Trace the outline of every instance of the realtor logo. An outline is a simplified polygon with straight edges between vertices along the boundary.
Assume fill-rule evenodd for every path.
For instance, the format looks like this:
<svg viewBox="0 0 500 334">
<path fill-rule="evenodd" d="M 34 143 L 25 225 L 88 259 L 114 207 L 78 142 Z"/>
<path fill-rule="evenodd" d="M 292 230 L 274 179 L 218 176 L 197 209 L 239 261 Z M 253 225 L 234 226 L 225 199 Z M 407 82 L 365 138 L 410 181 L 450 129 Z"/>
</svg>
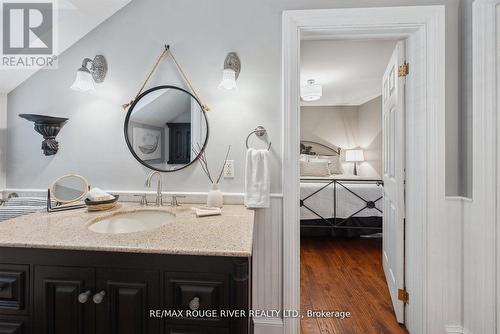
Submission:
<svg viewBox="0 0 500 334">
<path fill-rule="evenodd" d="M 2 57 L 1 68 L 28 68 L 30 69 L 42 67 L 55 67 L 55 43 L 54 18 L 55 14 L 54 7 L 54 2 L 48 0 L 36 2 L 32 2 L 7 1 L 2 2 Z"/>
</svg>

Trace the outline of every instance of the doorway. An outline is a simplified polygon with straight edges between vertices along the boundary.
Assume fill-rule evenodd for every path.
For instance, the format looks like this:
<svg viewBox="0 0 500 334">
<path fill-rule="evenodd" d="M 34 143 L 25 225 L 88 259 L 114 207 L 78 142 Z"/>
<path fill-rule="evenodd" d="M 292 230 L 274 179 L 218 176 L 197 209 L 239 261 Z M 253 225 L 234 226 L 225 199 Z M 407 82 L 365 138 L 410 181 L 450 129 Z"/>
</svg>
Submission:
<svg viewBox="0 0 500 334">
<path fill-rule="evenodd" d="M 327 31 L 301 34 L 300 80 L 300 191 L 301 277 L 301 310 L 336 310 L 333 317 L 304 316 L 301 320 L 301 334 L 316 333 L 326 328 L 333 332 L 351 332 L 376 333 L 381 332 L 406 333 L 398 323 L 404 323 L 404 303 L 399 292 L 404 290 L 404 110 L 404 87 L 406 80 L 405 41 L 388 38 L 332 38 Z"/>
<path fill-rule="evenodd" d="M 444 169 L 437 159 L 444 155 L 444 7 L 440 6 L 408 7 L 295 11 L 286 11 L 283 15 L 283 29 L 284 147 L 283 162 L 284 224 L 283 228 L 284 258 L 284 309 L 300 309 L 300 222 L 299 203 L 300 199 L 299 166 L 300 143 L 299 102 L 300 78 L 299 74 L 301 34 L 306 31 L 322 31 L 338 37 L 345 36 L 361 38 L 376 38 L 382 36 L 407 40 L 407 59 L 413 71 L 411 81 L 406 88 L 406 117 L 404 121 L 405 130 L 406 200 L 405 217 L 407 224 L 405 253 L 407 261 L 405 272 L 406 288 L 411 300 L 405 309 L 405 323 L 410 333 L 439 332 L 443 316 L 445 288 L 440 280 L 441 273 L 436 269 L 443 260 L 440 256 L 428 256 L 441 245 L 432 235 L 439 235 L 445 226 L 444 191 Z M 299 333 L 299 318 L 285 318 L 285 333 Z"/>
</svg>

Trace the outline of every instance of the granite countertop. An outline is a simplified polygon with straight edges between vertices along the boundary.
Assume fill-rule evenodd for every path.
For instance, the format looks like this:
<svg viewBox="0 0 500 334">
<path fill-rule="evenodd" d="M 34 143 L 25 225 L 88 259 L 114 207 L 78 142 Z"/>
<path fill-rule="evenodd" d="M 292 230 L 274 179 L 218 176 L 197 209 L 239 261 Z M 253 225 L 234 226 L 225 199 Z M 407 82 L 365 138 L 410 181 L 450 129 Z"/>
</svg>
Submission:
<svg viewBox="0 0 500 334">
<path fill-rule="evenodd" d="M 0 222 L 0 247 L 48 248 L 53 249 L 83 250 L 140 253 L 192 255 L 249 257 L 252 253 L 252 248 L 254 217 L 254 211 L 247 209 L 242 205 L 225 205 L 222 211 L 223 215 L 197 218 L 190 207 L 202 207 L 199 205 L 183 204 L 179 207 L 144 207 L 136 204 L 120 203 L 115 209 L 102 212 L 89 212 L 85 209 L 59 212 L 31 214 L 13 219 Z M 123 212 L 140 211 L 143 210 L 163 210 L 174 214 L 175 218 L 172 222 L 157 228 L 140 232 L 116 234 L 103 234 L 90 231 L 87 226 L 97 219 Z"/>
</svg>

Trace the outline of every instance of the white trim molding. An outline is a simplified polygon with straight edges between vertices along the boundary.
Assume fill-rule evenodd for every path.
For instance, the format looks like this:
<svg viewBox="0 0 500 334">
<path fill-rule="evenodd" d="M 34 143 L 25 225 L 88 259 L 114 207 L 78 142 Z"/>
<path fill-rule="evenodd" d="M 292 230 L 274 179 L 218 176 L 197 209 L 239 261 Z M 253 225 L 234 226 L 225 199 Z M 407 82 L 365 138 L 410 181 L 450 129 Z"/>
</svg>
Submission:
<svg viewBox="0 0 500 334">
<path fill-rule="evenodd" d="M 458 325 L 449 325 L 447 326 L 446 327 L 446 334 L 465 334 L 464 329 L 462 326 Z"/>
<path fill-rule="evenodd" d="M 406 324 L 411 333 L 441 333 L 445 332 L 447 292 L 446 282 L 443 278 L 448 258 L 448 249 L 443 240 L 448 228 L 445 200 L 445 171 L 442 162 L 445 151 L 445 6 L 413 6 L 409 7 L 393 7 L 287 11 L 283 12 L 283 83 L 283 214 L 283 273 L 283 309 L 297 311 L 300 307 L 300 271 L 299 186 L 299 83 L 300 36 L 302 31 L 327 28 L 329 33 L 342 35 L 349 34 L 362 36 L 366 38 L 384 35 L 407 40 L 407 54 L 412 70 L 408 78 L 407 95 L 406 125 L 407 177 L 407 234 L 406 238 L 407 270 L 407 287 L 411 300 L 406 309 Z M 284 321 L 284 334 L 299 334 L 299 319 L 287 317 Z"/>
<path fill-rule="evenodd" d="M 500 230 L 498 226 L 500 209 L 500 199 L 498 195 L 499 180 L 500 146 L 498 130 L 500 120 L 498 116 L 498 55 L 499 39 L 497 23 L 499 0 L 477 0 L 472 4 L 473 26 L 472 42 L 473 50 L 473 72 L 472 79 L 473 95 L 472 146 L 473 150 L 472 193 L 472 203 L 466 203 L 464 222 L 464 261 L 464 284 L 463 323 L 470 333 L 500 333 L 500 284 L 499 280 L 500 260 L 499 242 L 500 238 Z"/>
<path fill-rule="evenodd" d="M 283 322 L 282 318 L 253 318 L 254 328 L 253 334 L 283 334 Z"/>
<path fill-rule="evenodd" d="M 202 203 L 206 202 L 207 192 L 167 192 L 163 191 L 162 195 L 167 197 L 173 195 L 180 196 L 177 201 L 180 203 Z M 157 191 L 149 190 L 104 190 L 107 192 L 114 194 L 120 195 L 120 201 L 129 202 L 138 202 L 136 195 L 143 194 L 150 196 L 155 196 Z M 21 196 L 28 196 L 43 197 L 47 196 L 47 189 L 10 188 L 2 189 L 0 187 L 0 199 L 2 195 L 6 197 L 11 193 L 16 193 Z M 244 204 L 244 193 L 223 193 L 224 204 Z M 279 199 L 283 198 L 283 193 L 271 193 L 270 195 L 271 199 Z"/>
</svg>

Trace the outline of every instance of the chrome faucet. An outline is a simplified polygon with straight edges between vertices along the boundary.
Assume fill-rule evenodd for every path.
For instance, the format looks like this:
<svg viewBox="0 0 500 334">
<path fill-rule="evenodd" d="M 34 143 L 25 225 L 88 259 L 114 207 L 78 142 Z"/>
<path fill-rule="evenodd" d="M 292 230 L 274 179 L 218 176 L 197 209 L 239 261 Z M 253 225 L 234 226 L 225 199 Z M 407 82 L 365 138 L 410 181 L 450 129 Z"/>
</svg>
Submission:
<svg viewBox="0 0 500 334">
<path fill-rule="evenodd" d="M 146 180 L 146 184 L 144 184 L 148 187 L 151 187 L 151 182 L 154 175 L 157 175 L 157 193 L 155 205 L 159 207 L 163 205 L 162 192 L 162 187 L 161 174 L 157 171 L 152 171 L 148 176 Z"/>
</svg>

